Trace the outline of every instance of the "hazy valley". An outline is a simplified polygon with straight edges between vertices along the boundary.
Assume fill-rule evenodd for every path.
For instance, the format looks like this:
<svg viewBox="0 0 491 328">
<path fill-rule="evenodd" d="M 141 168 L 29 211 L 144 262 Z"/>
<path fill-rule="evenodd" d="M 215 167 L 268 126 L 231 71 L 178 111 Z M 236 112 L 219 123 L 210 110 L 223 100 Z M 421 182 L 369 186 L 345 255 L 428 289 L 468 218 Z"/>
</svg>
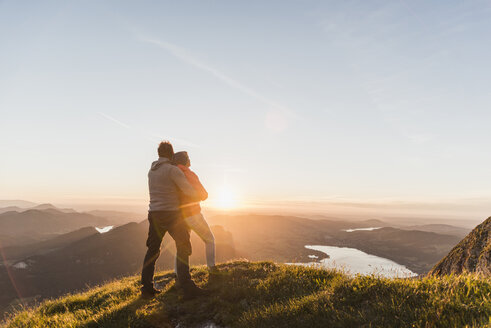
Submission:
<svg viewBox="0 0 491 328">
<path fill-rule="evenodd" d="M 146 219 L 122 212 L 103 211 L 79 212 L 69 209 L 60 209 L 48 204 L 15 209 L 9 208 L 0 211 L 0 242 L 2 246 L 2 262 L 0 266 L 0 307 L 6 309 L 10 305 L 18 304 L 21 298 L 24 304 L 78 290 L 117 278 L 138 273 L 142 263 L 148 226 Z M 394 261 L 419 274 L 425 274 L 459 242 L 469 229 L 449 225 L 433 224 L 413 226 L 393 226 L 388 222 L 377 220 L 337 220 L 313 219 L 291 216 L 246 214 L 234 215 L 218 214 L 207 217 L 216 237 L 218 262 L 241 258 L 252 260 L 270 260 L 281 263 L 303 263 L 321 260 L 329 256 L 325 253 L 305 248 L 306 244 L 355 248 L 364 252 Z M 162 255 L 157 264 L 159 269 L 172 269 L 175 249 L 168 235 L 163 244 Z M 204 245 L 194 233 L 192 237 L 193 253 L 190 264 L 205 264 Z M 106 233 L 99 233 L 95 227 L 115 226 Z"/>
</svg>

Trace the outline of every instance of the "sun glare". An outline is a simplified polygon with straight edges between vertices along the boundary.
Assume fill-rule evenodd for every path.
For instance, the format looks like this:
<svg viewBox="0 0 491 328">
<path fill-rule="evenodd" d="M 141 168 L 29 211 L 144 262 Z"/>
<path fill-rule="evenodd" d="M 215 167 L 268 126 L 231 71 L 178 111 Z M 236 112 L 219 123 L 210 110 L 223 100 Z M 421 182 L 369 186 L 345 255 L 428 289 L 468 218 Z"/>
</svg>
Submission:
<svg viewBox="0 0 491 328">
<path fill-rule="evenodd" d="M 221 209 L 228 210 L 232 209 L 237 207 L 238 203 L 238 200 L 236 194 L 231 190 L 227 188 L 224 188 L 219 192 L 217 202 L 217 207 Z"/>
</svg>

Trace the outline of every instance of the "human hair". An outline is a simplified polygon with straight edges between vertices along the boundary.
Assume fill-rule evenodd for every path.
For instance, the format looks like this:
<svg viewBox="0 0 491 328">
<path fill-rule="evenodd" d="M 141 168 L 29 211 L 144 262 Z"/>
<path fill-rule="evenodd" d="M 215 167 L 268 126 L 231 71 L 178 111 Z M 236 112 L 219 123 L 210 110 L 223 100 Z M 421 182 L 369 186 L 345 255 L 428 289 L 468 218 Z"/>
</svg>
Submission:
<svg viewBox="0 0 491 328">
<path fill-rule="evenodd" d="M 181 151 L 176 153 L 175 152 L 173 159 L 173 164 L 176 165 L 182 165 L 186 166 L 190 163 L 190 159 L 188 153 L 185 151 Z"/>
<path fill-rule="evenodd" d="M 174 152 L 172 144 L 168 141 L 162 141 L 159 145 L 158 149 L 158 153 L 159 157 L 164 157 L 169 159 L 172 160 L 174 153 Z"/>
</svg>

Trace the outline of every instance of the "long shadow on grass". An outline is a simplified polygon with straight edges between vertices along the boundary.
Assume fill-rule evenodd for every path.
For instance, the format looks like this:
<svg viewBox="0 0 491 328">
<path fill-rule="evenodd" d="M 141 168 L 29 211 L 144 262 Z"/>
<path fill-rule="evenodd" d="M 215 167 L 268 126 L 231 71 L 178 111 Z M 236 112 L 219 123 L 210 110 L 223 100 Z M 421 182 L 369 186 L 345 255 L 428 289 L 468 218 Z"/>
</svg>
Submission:
<svg viewBox="0 0 491 328">
<path fill-rule="evenodd" d="M 167 327 L 173 327 L 165 317 L 162 317 L 158 325 L 155 324 L 146 320 L 144 314 L 146 306 L 151 306 L 151 301 L 140 299 L 142 298 L 137 298 L 128 304 L 113 311 L 106 313 L 102 316 L 94 319 L 78 327 L 81 328 L 103 328 L 138 327 L 142 328 Z M 139 311 L 143 314 L 138 315 Z"/>
<path fill-rule="evenodd" d="M 147 328 L 153 328 L 157 327 L 161 328 L 174 327 L 169 320 L 164 311 L 160 311 L 161 303 L 160 298 L 147 299 L 143 299 L 138 295 L 133 296 L 128 301 L 113 307 L 101 315 L 90 320 L 77 327 L 82 328 L 117 328 L 124 327 Z M 168 294 L 171 285 L 173 284 L 174 279 L 172 274 L 167 274 L 156 278 L 156 285 L 160 288 L 165 289 Z"/>
<path fill-rule="evenodd" d="M 266 306 L 279 302 L 306 296 L 318 291 L 335 278 L 340 275 L 334 272 L 315 270 L 299 267 L 282 268 L 270 262 L 251 263 L 245 262 L 236 262 L 220 265 L 220 274 L 210 277 L 206 269 L 192 269 L 193 280 L 200 286 L 209 290 L 209 295 L 189 300 L 183 300 L 182 296 L 174 286 L 174 277 L 169 274 L 156 279 L 157 286 L 165 291 L 153 300 L 144 300 L 137 298 L 130 298 L 127 304 L 114 308 L 80 327 L 81 328 L 110 327 L 172 327 L 177 323 L 181 323 L 187 326 L 193 326 L 207 322 L 213 322 L 221 326 L 232 326 L 247 312 L 261 309 Z"/>
<path fill-rule="evenodd" d="M 250 263 L 235 262 L 231 264 L 223 264 L 219 266 L 221 274 L 210 277 L 205 270 L 196 270 L 192 275 L 196 283 L 210 291 L 208 296 L 202 297 L 187 301 L 183 301 L 173 287 L 160 297 L 160 308 L 153 313 L 164 313 L 174 322 L 178 322 L 188 326 L 193 326 L 207 322 L 212 322 L 221 326 L 234 326 L 238 319 L 242 317 L 244 313 L 260 309 L 266 306 L 277 302 L 305 296 L 315 292 L 322 288 L 330 281 L 341 274 L 333 272 L 316 270 L 301 267 L 297 268 L 292 267 L 282 268 L 270 262 Z"/>
<path fill-rule="evenodd" d="M 174 286 L 175 280 L 172 274 L 156 277 L 156 286 L 164 291 L 152 300 L 144 300 L 135 296 L 128 299 L 127 303 L 115 307 L 80 326 L 80 328 L 135 327 L 147 328 L 162 327 L 173 327 L 177 323 L 188 325 L 201 324 L 205 322 L 229 323 L 243 311 L 242 306 L 236 306 L 240 302 L 244 303 L 245 299 L 252 296 L 250 283 L 252 278 L 253 285 L 267 276 L 268 272 L 265 268 L 273 270 L 273 264 L 257 265 L 252 270 L 248 263 L 224 264 L 220 265 L 221 274 L 210 278 L 206 269 L 192 269 L 193 280 L 200 286 L 210 290 L 210 295 L 189 300 L 184 300 L 182 295 Z"/>
</svg>

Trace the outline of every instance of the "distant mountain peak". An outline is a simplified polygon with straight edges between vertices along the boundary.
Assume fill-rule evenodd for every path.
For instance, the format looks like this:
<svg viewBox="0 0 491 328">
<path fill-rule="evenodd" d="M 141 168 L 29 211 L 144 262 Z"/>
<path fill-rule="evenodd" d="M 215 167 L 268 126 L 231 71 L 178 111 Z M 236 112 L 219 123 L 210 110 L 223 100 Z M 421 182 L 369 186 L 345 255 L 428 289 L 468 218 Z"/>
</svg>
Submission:
<svg viewBox="0 0 491 328">
<path fill-rule="evenodd" d="M 464 272 L 472 272 L 487 275 L 491 275 L 491 217 L 490 217 L 475 228 L 456 246 L 451 250 L 449 254 L 438 263 L 429 273 L 431 275 L 458 274 Z"/>
<path fill-rule="evenodd" d="M 45 211 L 48 210 L 66 213 L 76 213 L 76 211 L 70 208 L 61 208 L 57 207 L 50 203 L 44 203 L 31 208 L 29 209 L 37 210 L 41 210 Z"/>
<path fill-rule="evenodd" d="M 43 203 L 45 204 L 41 204 L 33 207 L 30 209 L 58 209 L 55 206 L 49 203 Z"/>
</svg>

